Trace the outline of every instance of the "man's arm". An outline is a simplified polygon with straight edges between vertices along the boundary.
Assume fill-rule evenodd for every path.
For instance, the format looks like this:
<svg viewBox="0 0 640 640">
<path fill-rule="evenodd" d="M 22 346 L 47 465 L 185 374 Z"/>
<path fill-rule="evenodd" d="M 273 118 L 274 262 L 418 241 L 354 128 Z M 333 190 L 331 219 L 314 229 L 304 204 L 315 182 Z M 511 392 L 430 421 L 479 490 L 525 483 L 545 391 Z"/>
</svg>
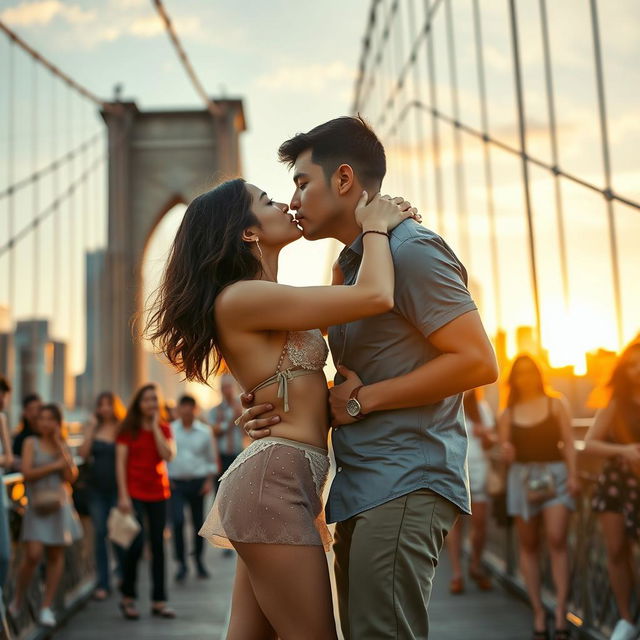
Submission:
<svg viewBox="0 0 640 640">
<path fill-rule="evenodd" d="M 477 311 L 470 311 L 453 320 L 429 336 L 428 341 L 442 354 L 407 374 L 362 387 L 357 395 L 364 414 L 379 411 L 407 408 L 436 403 L 445 398 L 473 388 L 492 383 L 497 379 L 498 372 L 494 352 L 484 330 Z M 346 404 L 353 390 L 362 384 L 357 375 L 341 366 L 338 371 L 347 378 L 341 385 L 334 386 L 330 391 L 330 400 L 334 424 L 349 424 L 356 421 L 346 413 Z"/>
<path fill-rule="evenodd" d="M 464 283 L 465 277 L 461 266 L 449 248 L 438 239 L 422 236 L 412 238 L 401 246 L 393 256 L 396 270 L 396 308 L 424 337 L 440 355 L 406 374 L 365 386 L 357 394 L 364 413 L 421 406 L 435 403 L 466 390 L 494 382 L 498 374 L 495 356 L 475 306 Z M 362 384 L 357 375 L 340 367 L 338 371 L 347 378 L 344 383 L 332 387 L 330 399 L 334 424 L 348 424 L 355 421 L 346 412 L 346 403 L 354 389 Z"/>
<path fill-rule="evenodd" d="M 442 354 L 407 374 L 363 387 L 358 396 L 364 413 L 376 411 L 406 408 L 435 403 L 466 390 L 492 383 L 497 379 L 498 372 L 494 352 L 483 328 L 478 311 L 470 311 L 452 321 L 429 336 L 428 341 Z"/>
</svg>

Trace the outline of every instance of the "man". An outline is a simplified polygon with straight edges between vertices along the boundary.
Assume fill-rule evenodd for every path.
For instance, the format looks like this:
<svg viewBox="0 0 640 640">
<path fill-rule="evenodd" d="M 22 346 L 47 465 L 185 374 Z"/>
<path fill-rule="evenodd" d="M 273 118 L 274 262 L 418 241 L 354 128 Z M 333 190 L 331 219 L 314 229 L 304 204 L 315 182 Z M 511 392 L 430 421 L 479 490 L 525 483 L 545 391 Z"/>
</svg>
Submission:
<svg viewBox="0 0 640 640">
<path fill-rule="evenodd" d="M 336 579 L 342 631 L 346 640 L 368 640 L 372 638 L 423 639 L 428 637 L 428 607 L 433 577 L 444 539 L 460 512 L 470 513 L 466 460 L 467 442 L 461 402 L 462 391 L 494 382 L 498 373 L 493 351 L 466 286 L 467 272 L 444 240 L 433 232 L 408 219 L 391 232 L 390 243 L 396 276 L 394 310 L 381 315 L 330 328 L 329 342 L 338 371 L 330 396 L 333 424 L 332 441 L 337 467 L 326 510 L 328 522 L 337 522 L 334 542 Z M 363 189 L 372 194 L 378 192 L 387 168 L 384 149 L 372 130 L 360 118 L 340 117 L 284 142 L 279 151 L 280 159 L 294 169 L 295 192 L 290 204 L 307 240 L 332 237 L 346 245 L 334 269 L 333 284 L 354 284 L 364 248 L 353 211 Z M 269 435 L 270 420 L 254 418 L 266 409 L 262 404 L 245 412 L 240 422 L 253 438 Z"/>
<path fill-rule="evenodd" d="M 20 472 L 22 451 L 25 439 L 33 435 L 38 435 L 35 426 L 36 420 L 43 402 L 37 393 L 30 393 L 23 397 L 22 406 L 23 409 L 21 423 L 14 438 L 13 444 L 14 468 Z"/>
<path fill-rule="evenodd" d="M 8 526 L 7 497 L 6 487 L 0 483 L 0 628 L 4 633 L 6 638 L 12 638 L 11 632 L 8 627 L 2 594 L 5 584 L 9 568 L 11 547 Z M 13 456 L 7 420 L 4 412 L 8 402 L 11 386 L 4 376 L 0 375 L 0 477 L 5 469 L 11 469 L 13 464 Z"/>
<path fill-rule="evenodd" d="M 180 398 L 177 408 L 178 418 L 170 425 L 176 445 L 177 451 L 175 458 L 168 464 L 168 468 L 172 491 L 171 500 L 174 547 L 178 568 L 175 578 L 177 582 L 184 582 L 188 572 L 185 555 L 184 538 L 184 513 L 186 504 L 190 506 L 193 531 L 194 553 L 198 578 L 205 579 L 209 577 L 203 558 L 204 540 L 198 533 L 203 523 L 204 497 L 213 490 L 213 480 L 220 470 L 219 459 L 211 428 L 196 418 L 196 401 L 191 395 L 185 395 Z"/>
<path fill-rule="evenodd" d="M 210 411 L 210 422 L 213 426 L 220 454 L 222 468 L 221 473 L 225 473 L 234 460 L 243 451 L 245 434 L 241 426 L 234 424 L 241 414 L 242 410 L 238 397 L 239 393 L 235 379 L 230 374 L 222 374 L 220 381 L 220 390 L 222 397 L 222 402 Z"/>
</svg>

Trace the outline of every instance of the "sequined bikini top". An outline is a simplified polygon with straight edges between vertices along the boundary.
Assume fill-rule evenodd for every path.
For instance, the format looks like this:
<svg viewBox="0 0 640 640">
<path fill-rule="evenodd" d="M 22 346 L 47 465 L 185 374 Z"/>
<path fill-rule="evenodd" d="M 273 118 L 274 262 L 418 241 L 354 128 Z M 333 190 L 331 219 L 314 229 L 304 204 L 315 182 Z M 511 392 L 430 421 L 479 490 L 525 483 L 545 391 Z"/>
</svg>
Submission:
<svg viewBox="0 0 640 640">
<path fill-rule="evenodd" d="M 288 391 L 288 384 L 294 378 L 315 373 L 322 370 L 325 365 L 328 354 L 328 348 L 319 329 L 303 331 L 289 331 L 279 359 L 275 374 L 254 387 L 250 392 L 252 394 L 261 389 L 278 384 L 277 398 L 283 398 L 285 412 L 289 412 Z M 291 363 L 286 369 L 282 368 L 286 356 Z"/>
</svg>

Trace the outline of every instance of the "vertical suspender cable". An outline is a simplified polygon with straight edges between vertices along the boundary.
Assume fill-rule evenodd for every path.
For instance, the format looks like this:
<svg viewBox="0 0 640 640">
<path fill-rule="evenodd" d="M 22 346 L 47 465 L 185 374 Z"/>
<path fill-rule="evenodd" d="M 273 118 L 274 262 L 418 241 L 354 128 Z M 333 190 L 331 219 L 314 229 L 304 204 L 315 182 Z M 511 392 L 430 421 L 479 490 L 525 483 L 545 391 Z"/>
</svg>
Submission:
<svg viewBox="0 0 640 640">
<path fill-rule="evenodd" d="M 479 4 L 479 0 L 473 0 L 473 12 L 477 67 L 478 81 L 480 100 L 484 172 L 487 212 L 489 224 L 491 263 L 496 323 L 498 329 L 503 327 L 500 272 L 494 197 L 493 188 L 493 178 L 489 139 L 489 124 L 487 102 L 483 47 L 482 28 Z"/>
<path fill-rule="evenodd" d="M 612 199 L 612 189 L 611 170 L 605 94 L 599 25 L 597 5 L 597 0 L 590 0 L 591 17 L 593 38 L 599 115 L 603 165 L 605 182 L 604 197 L 606 202 L 612 270 L 612 279 L 617 330 L 618 345 L 621 349 L 624 340 L 619 266 L 616 224 Z"/>
<path fill-rule="evenodd" d="M 526 128 L 524 110 L 524 102 L 521 73 L 517 18 L 515 0 L 509 0 L 510 20 L 514 73 L 517 102 L 518 125 L 521 157 L 521 165 L 527 222 L 530 268 L 534 305 L 537 347 L 541 348 L 541 320 L 540 303 L 535 246 L 535 235 L 530 194 L 530 182 L 528 168 L 528 161 L 526 153 Z"/>
</svg>

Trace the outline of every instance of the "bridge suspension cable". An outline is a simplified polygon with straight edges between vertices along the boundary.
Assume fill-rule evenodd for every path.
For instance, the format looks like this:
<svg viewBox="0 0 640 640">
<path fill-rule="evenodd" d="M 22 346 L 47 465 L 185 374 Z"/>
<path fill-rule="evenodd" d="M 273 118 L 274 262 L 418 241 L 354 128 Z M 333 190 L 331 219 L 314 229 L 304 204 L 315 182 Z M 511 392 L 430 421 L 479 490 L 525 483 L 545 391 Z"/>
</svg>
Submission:
<svg viewBox="0 0 640 640">
<path fill-rule="evenodd" d="M 491 153 L 492 148 L 517 157 L 524 204 L 524 234 L 528 249 L 528 267 L 531 283 L 536 332 L 540 335 L 544 314 L 540 309 L 535 219 L 542 187 L 535 183 L 543 174 L 530 172 L 529 167 L 545 171 L 551 188 L 551 206 L 555 219 L 561 290 L 565 311 L 569 311 L 570 288 L 565 208 L 561 183 L 571 183 L 601 196 L 605 209 L 609 246 L 606 260 L 610 260 L 612 304 L 619 347 L 623 342 L 622 277 L 618 243 L 623 241 L 617 228 L 614 205 L 618 204 L 639 211 L 640 203 L 633 193 L 624 193 L 612 180 L 611 141 L 608 131 L 602 45 L 597 0 L 588 0 L 590 33 L 585 32 L 585 43 L 593 52 L 593 75 L 595 79 L 595 106 L 599 127 L 599 148 L 594 150 L 602 162 L 603 178 L 600 182 L 587 172 L 579 173 L 561 158 L 555 95 L 559 90 L 554 83 L 547 0 L 537 2 L 541 56 L 540 68 L 549 142 L 549 158 L 526 142 L 533 134 L 527 118 L 526 89 L 522 77 L 519 42 L 522 19 L 517 16 L 515 0 L 507 2 L 502 33 L 510 38 L 501 40 L 504 68 L 511 67 L 511 85 L 515 111 L 507 117 L 503 103 L 496 109 L 515 136 L 515 143 L 498 130 L 498 122 L 492 122 L 493 132 L 489 127 L 489 100 L 487 95 L 484 48 L 479 1 L 474 0 L 467 9 L 451 0 L 382 0 L 371 1 L 354 90 L 353 113 L 363 113 L 381 132 L 381 138 L 388 144 L 390 157 L 397 155 L 391 175 L 405 185 L 406 169 L 425 184 L 430 208 L 437 216 L 436 229 L 442 233 L 455 217 L 445 214 L 445 204 L 457 214 L 463 259 L 469 261 L 471 252 L 467 235 L 469 188 L 465 174 L 467 161 L 472 172 L 478 166 L 483 175 L 485 211 L 488 225 L 490 261 L 498 327 L 502 327 L 502 276 L 499 265 L 496 211 L 494 162 L 504 163 L 503 154 Z M 472 113 L 473 100 L 459 100 L 462 74 L 456 43 L 466 47 L 457 32 L 465 27 L 454 25 L 453 14 L 468 13 L 472 46 L 464 55 L 475 52 L 477 114 Z M 408 6 L 409 28 L 398 27 L 400 13 Z M 475 163 L 472 139 L 479 141 L 479 163 Z M 452 144 L 443 145 L 443 131 L 452 133 Z M 420 112 L 431 121 L 430 135 L 425 129 Z M 467 159 L 462 134 L 471 151 L 474 160 Z M 415 19 L 417 5 L 422 5 L 422 17 Z M 465 88 L 468 93 L 471 80 L 465 77 Z M 493 56 L 498 49 L 491 43 Z M 439 39 L 435 46 L 434 29 Z"/>
<path fill-rule="evenodd" d="M 180 60 L 196 91 L 213 117 L 220 116 L 222 112 L 218 104 L 213 101 L 207 94 L 195 71 L 187 54 L 181 43 L 168 13 L 161 0 L 153 0 L 153 3 L 158 13 L 164 24 L 166 30 Z"/>
<path fill-rule="evenodd" d="M 36 61 L 45 67 L 54 75 L 63 81 L 80 95 L 89 100 L 101 108 L 107 111 L 113 110 L 113 106 L 102 100 L 92 92 L 73 79 L 54 64 L 29 45 L 4 23 L 0 20 L 0 29 L 16 44 Z"/>
</svg>

